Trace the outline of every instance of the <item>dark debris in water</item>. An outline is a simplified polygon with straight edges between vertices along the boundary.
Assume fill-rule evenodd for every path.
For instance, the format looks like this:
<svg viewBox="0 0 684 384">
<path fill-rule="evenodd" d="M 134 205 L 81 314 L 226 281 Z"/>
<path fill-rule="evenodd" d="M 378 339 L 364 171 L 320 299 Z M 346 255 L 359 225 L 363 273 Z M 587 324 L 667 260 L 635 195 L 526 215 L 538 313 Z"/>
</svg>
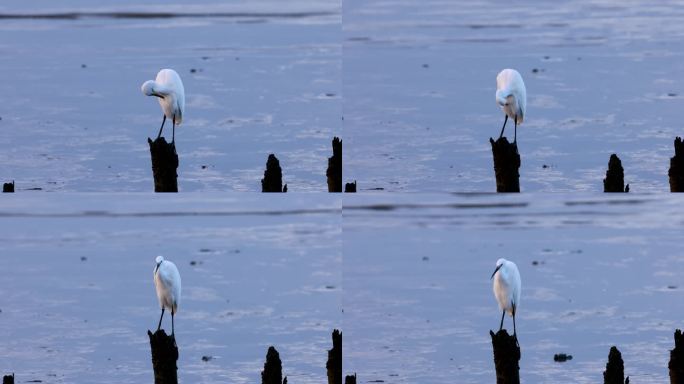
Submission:
<svg viewBox="0 0 684 384">
<path fill-rule="evenodd" d="M 668 285 L 667 288 L 673 290 L 679 288 L 675 285 Z"/>
<path fill-rule="evenodd" d="M 554 361 L 557 362 L 565 362 L 573 359 L 573 356 L 569 354 L 561 353 L 554 355 Z"/>
<path fill-rule="evenodd" d="M 325 288 L 331 290 L 335 289 L 336 287 L 333 285 L 326 285 Z"/>
<path fill-rule="evenodd" d="M 203 362 L 207 362 L 213 359 L 213 356 L 207 355 L 203 355 L 205 356 L 201 356 L 203 357 L 201 358 Z"/>
<path fill-rule="evenodd" d="M 87 261 L 87 257 L 83 256 L 81 256 L 80 259 L 82 261 Z"/>
<path fill-rule="evenodd" d="M 427 256 L 423 256 L 422 259 L 422 261 L 429 261 L 429 257 Z"/>
</svg>

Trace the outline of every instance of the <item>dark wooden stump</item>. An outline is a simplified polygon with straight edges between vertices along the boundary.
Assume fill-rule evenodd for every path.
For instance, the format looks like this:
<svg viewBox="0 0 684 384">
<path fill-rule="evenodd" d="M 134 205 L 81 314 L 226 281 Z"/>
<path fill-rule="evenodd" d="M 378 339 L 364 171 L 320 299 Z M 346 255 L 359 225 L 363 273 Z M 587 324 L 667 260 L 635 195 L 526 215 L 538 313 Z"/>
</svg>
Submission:
<svg viewBox="0 0 684 384">
<path fill-rule="evenodd" d="M 519 177 L 519 169 L 521 165 L 521 160 L 516 143 L 509 143 L 506 137 L 502 137 L 495 141 L 490 137 L 490 142 L 492 149 L 496 182 L 497 192 L 520 192 Z"/>
<path fill-rule="evenodd" d="M 356 374 L 352 375 L 347 375 L 345 378 L 345 384 L 356 384 Z"/>
<path fill-rule="evenodd" d="M 668 172 L 670 188 L 670 192 L 684 192 L 684 144 L 679 136 L 674 140 L 675 156 L 670 159 L 670 167 Z"/>
<path fill-rule="evenodd" d="M 618 349 L 614 346 L 612 346 L 609 353 L 608 361 L 606 365 L 606 369 L 603 374 L 604 380 L 604 384 L 621 384 L 625 383 L 624 370 L 624 364 L 622 359 L 621 354 Z"/>
<path fill-rule="evenodd" d="M 154 188 L 155 192 L 178 192 L 177 179 L 177 169 L 179 165 L 179 160 L 174 143 L 167 143 L 163 136 L 153 141 L 148 137 L 148 142 L 150 149 L 152 164 L 152 168 L 154 180 Z"/>
<path fill-rule="evenodd" d="M 154 334 L 148 330 L 152 355 L 152 362 L 153 364 L 155 384 L 177 384 L 177 368 L 176 364 L 179 354 L 174 336 L 168 336 L 163 329 L 155 332 Z"/>
<path fill-rule="evenodd" d="M 264 173 L 264 177 L 261 181 L 262 188 L 262 192 L 287 192 L 287 184 L 283 188 L 282 181 L 282 170 L 280 166 L 279 161 L 274 154 L 270 154 L 267 160 L 266 169 Z"/>
<path fill-rule="evenodd" d="M 328 167 L 326 172 L 328 188 L 328 192 L 342 192 L 342 141 L 338 137 L 334 137 L 332 142 L 333 156 L 328 159 Z"/>
<path fill-rule="evenodd" d="M 606 177 L 603 181 L 604 188 L 604 192 L 629 192 L 629 183 L 625 188 L 624 179 L 624 170 L 622 166 L 621 161 L 616 154 L 612 154 L 609 160 L 608 169 L 606 173 Z"/>
<path fill-rule="evenodd" d="M 12 182 L 3 184 L 3 193 L 11 193 L 15 192 L 15 184 L 13 180 Z"/>
<path fill-rule="evenodd" d="M 357 184 L 355 180 L 354 182 L 345 184 L 345 193 L 355 193 L 357 190 Z"/>
<path fill-rule="evenodd" d="M 520 349 L 516 337 L 509 335 L 506 330 L 500 330 L 495 334 L 492 330 L 490 333 L 493 347 L 497 384 L 503 384 L 520 383 L 519 374 L 519 361 L 521 357 Z"/>
<path fill-rule="evenodd" d="M 333 348 L 328 351 L 328 359 L 326 365 L 328 381 L 328 384 L 342 384 L 342 335 L 339 330 L 335 329 L 332 334 Z"/>
<path fill-rule="evenodd" d="M 684 383 L 684 336 L 681 330 L 677 329 L 674 334 L 675 348 L 670 351 L 670 358 L 668 366 L 669 370 L 670 384 L 676 384 L 674 383 L 680 384 Z"/>
<path fill-rule="evenodd" d="M 10 375 L 7 375 L 3 376 L 3 384 L 14 384 L 14 373 Z"/>
<path fill-rule="evenodd" d="M 270 346 L 267 352 L 266 361 L 264 365 L 264 368 L 261 374 L 262 384 L 283 384 L 287 384 L 287 376 L 284 380 L 282 377 L 282 364 L 280 359 L 279 354 L 276 349 L 272 346 Z"/>
</svg>

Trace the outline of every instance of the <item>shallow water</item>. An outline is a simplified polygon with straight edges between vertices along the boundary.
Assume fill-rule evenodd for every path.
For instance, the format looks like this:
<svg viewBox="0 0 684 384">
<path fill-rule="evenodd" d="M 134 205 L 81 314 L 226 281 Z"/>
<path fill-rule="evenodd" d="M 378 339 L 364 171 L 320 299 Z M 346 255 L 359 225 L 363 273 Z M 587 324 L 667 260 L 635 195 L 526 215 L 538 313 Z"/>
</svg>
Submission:
<svg viewBox="0 0 684 384">
<path fill-rule="evenodd" d="M 273 344 L 280 353 L 284 372 L 291 382 L 318 384 L 325 381 L 327 350 L 332 347 L 331 331 L 341 326 L 341 201 L 325 195 L 304 197 L 289 193 L 288 199 L 235 198 L 210 194 L 154 197 L 143 195 L 72 195 L 50 194 L 0 200 L 0 240 L 3 245 L 3 262 L 0 271 L 0 373 L 16 372 L 17 381 L 40 380 L 45 383 L 95 382 L 99 383 L 148 382 L 153 378 L 147 331 L 157 326 L 159 311 L 152 278 L 155 256 L 160 254 L 175 262 L 182 276 L 183 294 L 175 324 L 180 356 L 178 363 L 180 382 L 207 383 L 223 382 L 258 383 L 268 347 Z M 166 313 L 163 327 L 170 332 L 170 319 Z M 203 356 L 213 357 L 208 363 L 201 360 Z M 116 204 L 107 203 L 116 197 Z"/>
<path fill-rule="evenodd" d="M 610 153 L 618 153 L 633 191 L 669 191 L 667 173 L 675 136 L 682 135 L 680 113 L 684 91 L 681 73 L 684 69 L 684 24 L 680 23 L 684 10 L 679 2 L 609 1 L 516 2 L 505 7 L 494 1 L 457 1 L 350 0 L 344 2 L 344 130 L 346 138 L 345 177 L 359 180 L 359 189 L 381 188 L 393 191 L 495 191 L 489 138 L 499 134 L 504 117 L 494 100 L 496 74 L 505 67 L 517 68 L 525 80 L 528 96 L 527 116 L 518 130 L 518 142 L 522 160 L 521 185 L 522 191 L 601 191 Z M 513 137 L 513 124 L 507 125 L 506 136 Z"/>
<path fill-rule="evenodd" d="M 325 171 L 333 137 L 341 135 L 341 88 L 340 3 L 328 1 L 294 2 L 283 9 L 280 2 L 261 1 L 237 4 L 216 1 L 188 4 L 155 1 L 143 6 L 131 1 L 93 3 L 83 0 L 30 2 L 11 0 L 0 5 L 2 40 L 0 44 L 0 93 L 4 95 L 0 115 L 0 176 L 4 181 L 17 180 L 17 189 L 38 188 L 51 191 L 150 191 L 153 187 L 147 139 L 158 133 L 162 115 L 157 101 L 141 94 L 140 87 L 145 80 L 153 79 L 160 68 L 176 68 L 183 80 L 186 92 L 185 122 L 176 129 L 180 191 L 259 191 L 268 153 L 276 153 L 290 191 L 327 191 Z M 171 124 L 166 124 L 163 135 L 171 137 Z"/>
<path fill-rule="evenodd" d="M 673 332 L 682 327 L 684 290 L 681 279 L 684 272 L 681 238 L 682 220 L 676 216 L 682 201 L 673 197 L 652 195 L 577 197 L 571 195 L 531 196 L 462 195 L 358 196 L 352 201 L 346 200 L 343 218 L 344 262 L 343 266 L 345 350 L 345 372 L 357 372 L 361 383 L 382 380 L 386 383 L 491 383 L 495 377 L 489 329 L 497 330 L 501 315 L 493 295 L 490 277 L 499 256 L 517 262 L 522 278 L 522 296 L 516 323 L 522 354 L 520 373 L 523 383 L 600 382 L 611 345 L 616 345 L 622 353 L 626 373 L 634 382 L 659 383 L 668 381 L 669 350 L 674 347 Z M 555 353 L 571 353 L 573 360 L 560 364 L 552 361 Z M 508 316 L 503 326 L 512 330 L 512 322 Z"/>
</svg>

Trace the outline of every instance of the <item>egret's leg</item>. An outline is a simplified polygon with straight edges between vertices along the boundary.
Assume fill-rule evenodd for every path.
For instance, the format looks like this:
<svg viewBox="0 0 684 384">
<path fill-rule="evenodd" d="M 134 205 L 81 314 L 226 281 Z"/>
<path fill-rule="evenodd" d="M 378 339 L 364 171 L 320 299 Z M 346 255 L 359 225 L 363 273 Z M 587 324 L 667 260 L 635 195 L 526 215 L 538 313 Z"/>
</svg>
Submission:
<svg viewBox="0 0 684 384">
<path fill-rule="evenodd" d="M 173 117 L 173 122 L 172 139 L 172 143 L 175 143 L 175 114 Z"/>
<path fill-rule="evenodd" d="M 171 314 L 172 318 L 172 335 L 176 334 L 174 332 L 174 314 L 173 310 Z"/>
<path fill-rule="evenodd" d="M 501 139 L 503 136 L 504 131 L 507 120 L 509 115 L 505 114 L 505 118 L 504 122 L 500 135 L 499 139 Z"/>
<path fill-rule="evenodd" d="M 516 114 L 514 121 L 514 143 L 516 143 L 517 139 L 517 116 Z"/>
<path fill-rule="evenodd" d="M 500 326 L 499 332 L 500 331 L 501 331 L 503 327 L 503 323 L 505 314 L 505 310 L 503 310 Z"/>
<path fill-rule="evenodd" d="M 161 313 L 161 314 L 159 322 L 157 331 L 159 331 L 161 326 L 162 320 L 164 313 L 164 308 L 162 308 Z"/>
<path fill-rule="evenodd" d="M 158 140 L 161 136 L 164 124 L 165 124 L 166 117 L 164 113 L 163 118 L 162 125 L 161 125 L 159 133 L 157 138 Z"/>
</svg>

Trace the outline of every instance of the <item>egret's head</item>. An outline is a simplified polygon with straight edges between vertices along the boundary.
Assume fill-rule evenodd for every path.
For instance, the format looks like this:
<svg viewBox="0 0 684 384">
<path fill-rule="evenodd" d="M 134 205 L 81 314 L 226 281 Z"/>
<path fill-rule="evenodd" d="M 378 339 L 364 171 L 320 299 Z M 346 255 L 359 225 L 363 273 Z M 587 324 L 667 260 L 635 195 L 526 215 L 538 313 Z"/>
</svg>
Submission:
<svg viewBox="0 0 684 384">
<path fill-rule="evenodd" d="M 496 267 L 490 279 L 494 279 L 493 278 L 495 275 L 503 265 L 506 260 L 502 258 L 499 258 L 496 263 Z"/>
<path fill-rule="evenodd" d="M 154 88 L 155 83 L 153 80 L 149 80 L 145 82 L 144 82 L 141 88 L 143 94 L 150 96 L 156 95 Z"/>
<path fill-rule="evenodd" d="M 156 264 L 159 265 L 163 260 L 164 262 L 164 260 L 163 256 L 157 256 L 155 260 Z"/>
</svg>

